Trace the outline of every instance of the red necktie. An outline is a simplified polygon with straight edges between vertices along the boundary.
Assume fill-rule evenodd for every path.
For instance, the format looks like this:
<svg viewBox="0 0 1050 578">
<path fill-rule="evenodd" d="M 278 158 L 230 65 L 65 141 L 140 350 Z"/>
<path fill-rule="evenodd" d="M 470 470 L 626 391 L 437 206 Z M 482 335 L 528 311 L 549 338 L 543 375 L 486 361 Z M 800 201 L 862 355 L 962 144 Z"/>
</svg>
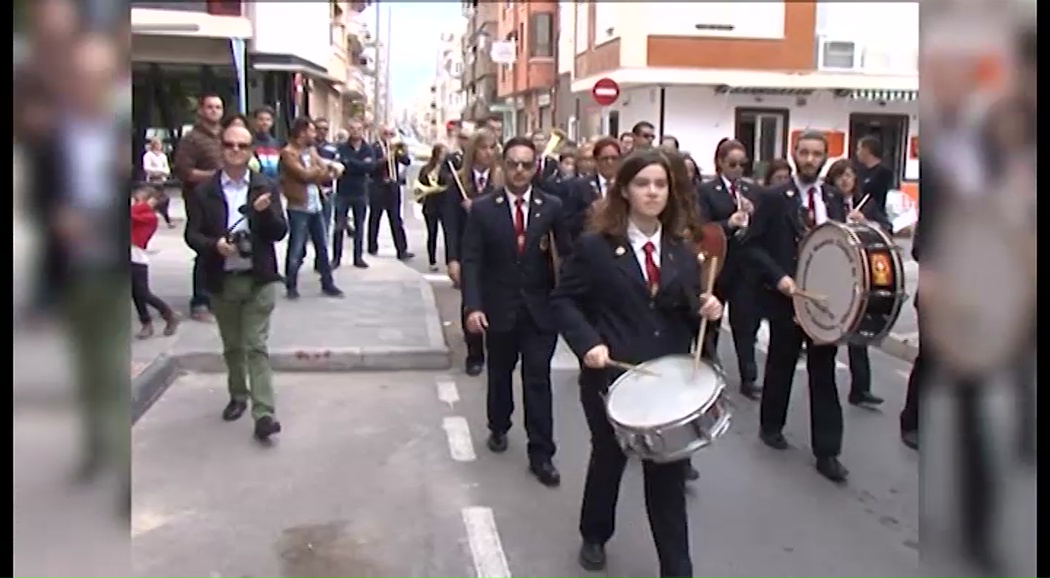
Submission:
<svg viewBox="0 0 1050 578">
<path fill-rule="evenodd" d="M 816 209 L 815 200 L 817 188 L 815 187 L 810 187 L 807 192 L 807 208 L 809 220 L 812 226 L 816 224 Z"/>
<path fill-rule="evenodd" d="M 658 289 L 660 272 L 653 256 L 655 249 L 655 245 L 651 242 L 647 242 L 643 247 L 645 258 L 645 271 L 647 283 L 650 293 L 655 295 Z"/>
<path fill-rule="evenodd" d="M 730 183 L 730 193 L 734 203 L 739 204 L 738 196 L 737 187 L 735 183 Z"/>
<path fill-rule="evenodd" d="M 516 237 L 518 254 L 520 255 L 524 252 L 525 244 L 525 220 L 523 208 L 524 199 L 516 197 L 515 202 L 514 228 Z"/>
<path fill-rule="evenodd" d="M 483 174 L 477 178 L 477 192 L 480 193 L 485 189 L 486 183 L 486 178 Z"/>
</svg>

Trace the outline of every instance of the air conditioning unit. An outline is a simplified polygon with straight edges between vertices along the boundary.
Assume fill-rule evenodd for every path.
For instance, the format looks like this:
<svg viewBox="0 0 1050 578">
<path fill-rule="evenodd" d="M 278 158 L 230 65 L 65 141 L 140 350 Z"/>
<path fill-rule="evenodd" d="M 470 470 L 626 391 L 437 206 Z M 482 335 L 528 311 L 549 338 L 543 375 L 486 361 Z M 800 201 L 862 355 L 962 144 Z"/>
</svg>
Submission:
<svg viewBox="0 0 1050 578">
<path fill-rule="evenodd" d="M 825 70 L 854 70 L 859 66 L 861 58 L 861 52 L 854 41 L 836 40 L 821 37 L 818 44 L 818 69 Z"/>
</svg>

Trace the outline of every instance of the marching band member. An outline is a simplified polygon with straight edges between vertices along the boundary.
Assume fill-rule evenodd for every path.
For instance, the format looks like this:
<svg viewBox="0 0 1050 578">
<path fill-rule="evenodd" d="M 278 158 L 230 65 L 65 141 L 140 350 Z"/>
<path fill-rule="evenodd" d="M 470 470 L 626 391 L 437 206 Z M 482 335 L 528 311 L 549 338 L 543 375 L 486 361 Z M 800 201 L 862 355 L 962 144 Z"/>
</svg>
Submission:
<svg viewBox="0 0 1050 578">
<path fill-rule="evenodd" d="M 474 200 L 503 186 L 503 171 L 496 163 L 496 137 L 492 132 L 482 129 L 472 135 L 465 148 L 462 167 L 454 173 L 446 170 L 443 180 L 451 185 L 446 193 L 442 214 L 448 274 L 454 285 L 461 288 L 461 250 L 468 213 Z M 471 376 L 481 375 L 485 365 L 485 352 L 483 335 L 467 331 L 466 309 L 464 304 L 461 308 L 461 322 L 467 347 L 467 357 L 465 363 L 465 372 Z"/>
<path fill-rule="evenodd" d="M 532 136 L 532 142 L 537 152 L 537 165 L 533 185 L 539 187 L 543 188 L 546 183 L 557 176 L 559 164 L 556 158 L 546 157 L 541 155 L 552 138 L 561 138 L 553 134 L 548 137 L 541 131 L 536 131 Z M 558 144 L 550 153 L 557 154 L 564 144 Z"/>
<path fill-rule="evenodd" d="M 715 295 L 730 305 L 728 316 L 738 363 L 741 395 L 758 400 L 760 390 L 756 385 L 755 336 L 760 320 L 757 310 L 755 288 L 757 281 L 745 263 L 742 241 L 747 230 L 755 194 L 750 184 L 742 180 L 746 157 L 746 149 L 738 140 L 724 138 L 716 149 L 715 160 L 717 177 L 700 185 L 698 193 L 701 213 L 704 217 L 721 225 L 726 235 L 727 251 L 724 267 L 716 282 Z M 717 352 L 719 330 L 710 334 L 712 351 Z"/>
<path fill-rule="evenodd" d="M 405 175 L 401 167 L 407 167 L 412 163 L 403 145 L 393 142 L 397 132 L 392 128 L 386 127 L 381 130 L 381 139 L 373 144 L 372 148 L 378 156 L 376 160 L 377 167 L 370 190 L 369 199 L 367 244 L 369 254 L 375 256 L 378 252 L 378 239 L 380 220 L 385 211 L 398 258 L 403 261 L 410 260 L 415 255 L 408 251 L 407 243 L 401 211 L 402 195 L 402 187 L 405 183 Z"/>
<path fill-rule="evenodd" d="M 792 176 L 792 169 L 790 164 L 784 159 L 779 158 L 771 161 L 767 164 L 763 180 L 763 184 L 768 187 L 780 186 L 790 181 Z"/>
<path fill-rule="evenodd" d="M 455 169 L 458 170 L 462 167 L 464 152 L 470 139 L 470 135 L 466 130 L 461 128 L 456 135 L 456 141 L 454 149 L 449 152 L 447 158 L 452 164 Z"/>
<path fill-rule="evenodd" d="M 760 277 L 759 304 L 769 322 L 770 336 L 760 410 L 760 439 L 771 448 L 783 450 L 790 446 L 782 433 L 801 344 L 806 342 L 811 424 L 811 442 L 818 472 L 834 482 L 845 482 L 849 471 L 839 462 L 843 433 L 843 417 L 835 380 L 835 362 L 837 347 L 833 345 L 816 345 L 808 338 L 794 320 L 793 298 L 799 298 L 793 277 L 796 271 L 799 243 L 808 229 L 831 219 L 843 221 L 847 217 L 840 196 L 830 185 L 818 183 L 820 171 L 827 159 L 827 140 L 821 132 L 807 130 L 800 135 L 793 152 L 797 173 L 790 183 L 763 191 L 759 196 L 744 248 L 745 252 Z"/>
<path fill-rule="evenodd" d="M 566 201 L 570 233 L 574 239 L 580 236 L 584 230 L 586 219 L 596 201 L 607 197 L 618 168 L 621 156 L 619 142 L 611 137 L 603 137 L 593 147 L 593 156 L 597 163 L 597 171 L 593 174 L 581 174 L 575 179 L 571 179 L 551 185 L 553 191 Z"/>
<path fill-rule="evenodd" d="M 441 170 L 450 153 L 445 145 L 438 143 L 433 146 L 429 160 L 420 170 L 416 189 L 414 193 L 421 206 L 427 233 L 426 245 L 429 269 L 433 271 L 438 271 L 436 255 L 441 215 L 445 203 L 444 196 L 447 192 L 448 182 L 441 182 Z"/>
<path fill-rule="evenodd" d="M 580 379 L 581 402 L 591 434 L 591 453 L 585 485 L 580 525 L 583 543 L 578 558 L 585 570 L 600 571 L 606 564 L 604 545 L 613 536 L 619 487 L 627 459 L 608 420 L 603 395 L 619 372 L 607 366 L 610 360 L 636 364 L 667 355 L 688 353 L 702 318 L 720 319 L 722 306 L 712 295 L 700 295 L 700 269 L 691 245 L 681 236 L 691 227 L 683 204 L 687 184 L 673 181 L 670 160 L 660 151 L 644 151 L 627 158 L 614 178 L 607 198 L 590 223 L 590 231 L 580 237 L 562 269 L 560 281 L 552 295 L 552 306 L 561 332 L 571 349 L 583 362 Z M 685 460 L 662 464 L 643 461 L 646 505 L 660 564 L 660 576 L 692 576 L 685 496 Z"/>
<path fill-rule="evenodd" d="M 506 175 L 506 186 L 476 200 L 471 204 L 462 246 L 462 289 L 468 332 L 486 335 L 487 363 L 487 384 L 488 448 L 495 453 L 505 452 L 514 406 L 513 372 L 520 359 L 530 471 L 546 486 L 559 486 L 561 476 L 552 461 L 555 452 L 551 384 L 551 360 L 558 340 L 548 299 L 555 283 L 554 254 L 568 255 L 571 249 L 559 199 L 531 185 L 537 165 L 535 147 L 530 140 L 516 136 L 504 145 L 503 164 Z"/>
<path fill-rule="evenodd" d="M 857 194 L 858 187 L 857 176 L 850 161 L 841 158 L 829 167 L 824 180 L 842 192 L 845 205 L 847 220 L 855 222 L 871 222 L 876 223 L 887 232 L 892 231 L 892 225 L 883 212 L 878 210 L 878 206 L 873 198 L 866 201 Z M 851 388 L 848 398 L 849 404 L 865 406 L 877 406 L 883 403 L 883 399 L 871 393 L 871 373 L 868 346 L 850 344 L 847 348 L 851 375 Z"/>
</svg>

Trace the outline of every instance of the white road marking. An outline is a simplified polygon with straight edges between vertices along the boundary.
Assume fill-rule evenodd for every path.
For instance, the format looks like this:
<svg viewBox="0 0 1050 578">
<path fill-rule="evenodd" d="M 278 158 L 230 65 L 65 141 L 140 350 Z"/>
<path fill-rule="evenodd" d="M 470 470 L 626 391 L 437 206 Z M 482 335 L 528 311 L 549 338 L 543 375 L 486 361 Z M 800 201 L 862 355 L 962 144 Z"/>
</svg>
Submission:
<svg viewBox="0 0 1050 578">
<path fill-rule="evenodd" d="M 423 275 L 424 280 L 431 284 L 452 285 L 451 279 L 444 273 L 427 273 Z"/>
<path fill-rule="evenodd" d="M 436 382 L 439 400 L 449 405 L 450 408 L 454 406 L 460 399 L 456 385 L 453 379 L 449 377 L 441 377 Z"/>
<path fill-rule="evenodd" d="M 508 578 L 512 576 L 500 539 L 493 512 L 490 508 L 482 507 L 470 507 L 462 509 L 462 514 L 472 554 L 477 578 Z"/>
<path fill-rule="evenodd" d="M 451 456 L 453 460 L 461 462 L 467 462 L 476 460 L 476 456 L 467 420 L 463 417 L 459 416 L 454 416 L 450 417 L 445 417 L 443 421 L 443 427 L 446 433 Z"/>
</svg>

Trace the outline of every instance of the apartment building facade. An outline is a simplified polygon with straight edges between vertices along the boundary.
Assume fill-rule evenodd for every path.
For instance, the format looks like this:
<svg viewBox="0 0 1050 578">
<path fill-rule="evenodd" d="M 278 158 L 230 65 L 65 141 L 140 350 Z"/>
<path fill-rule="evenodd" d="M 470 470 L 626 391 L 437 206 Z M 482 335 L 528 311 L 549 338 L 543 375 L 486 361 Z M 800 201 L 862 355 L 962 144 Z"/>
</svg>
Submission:
<svg viewBox="0 0 1050 578">
<path fill-rule="evenodd" d="M 904 182 L 918 178 L 918 3 L 843 3 L 782 0 L 762 2 L 720 2 L 648 4 L 628 2 L 563 3 L 561 7 L 573 9 L 571 39 L 562 41 L 560 69 L 568 71 L 572 96 L 570 121 L 586 134 L 623 132 L 642 119 L 654 123 L 662 134 L 674 135 L 696 157 L 703 171 L 713 170 L 712 152 L 719 139 L 728 136 L 741 140 L 749 150 L 750 170 L 760 174 L 764 162 L 787 155 L 792 140 L 802 129 L 818 129 L 828 134 L 832 156 L 850 155 L 858 137 L 870 134 L 880 137 L 886 149 L 886 161 Z M 622 91 L 616 103 L 604 109 L 594 104 L 589 92 L 597 80 L 608 77 L 616 81 Z"/>
<path fill-rule="evenodd" d="M 558 2 L 514 2 L 506 1 L 499 4 L 497 28 L 500 40 L 513 43 L 515 49 L 513 63 L 498 66 L 497 96 L 512 113 L 505 121 L 506 134 L 525 135 L 538 130 L 548 130 L 555 124 L 554 109 L 556 74 Z"/>
<path fill-rule="evenodd" d="M 498 39 L 498 23 L 501 6 L 499 2 L 472 0 L 464 0 L 461 5 L 463 14 L 468 21 L 461 41 L 463 66 L 463 72 L 461 80 L 462 92 L 464 101 L 462 119 L 477 122 L 496 112 L 503 112 L 503 107 L 497 97 L 497 68 L 492 59 L 491 50 L 493 41 Z"/>
</svg>

